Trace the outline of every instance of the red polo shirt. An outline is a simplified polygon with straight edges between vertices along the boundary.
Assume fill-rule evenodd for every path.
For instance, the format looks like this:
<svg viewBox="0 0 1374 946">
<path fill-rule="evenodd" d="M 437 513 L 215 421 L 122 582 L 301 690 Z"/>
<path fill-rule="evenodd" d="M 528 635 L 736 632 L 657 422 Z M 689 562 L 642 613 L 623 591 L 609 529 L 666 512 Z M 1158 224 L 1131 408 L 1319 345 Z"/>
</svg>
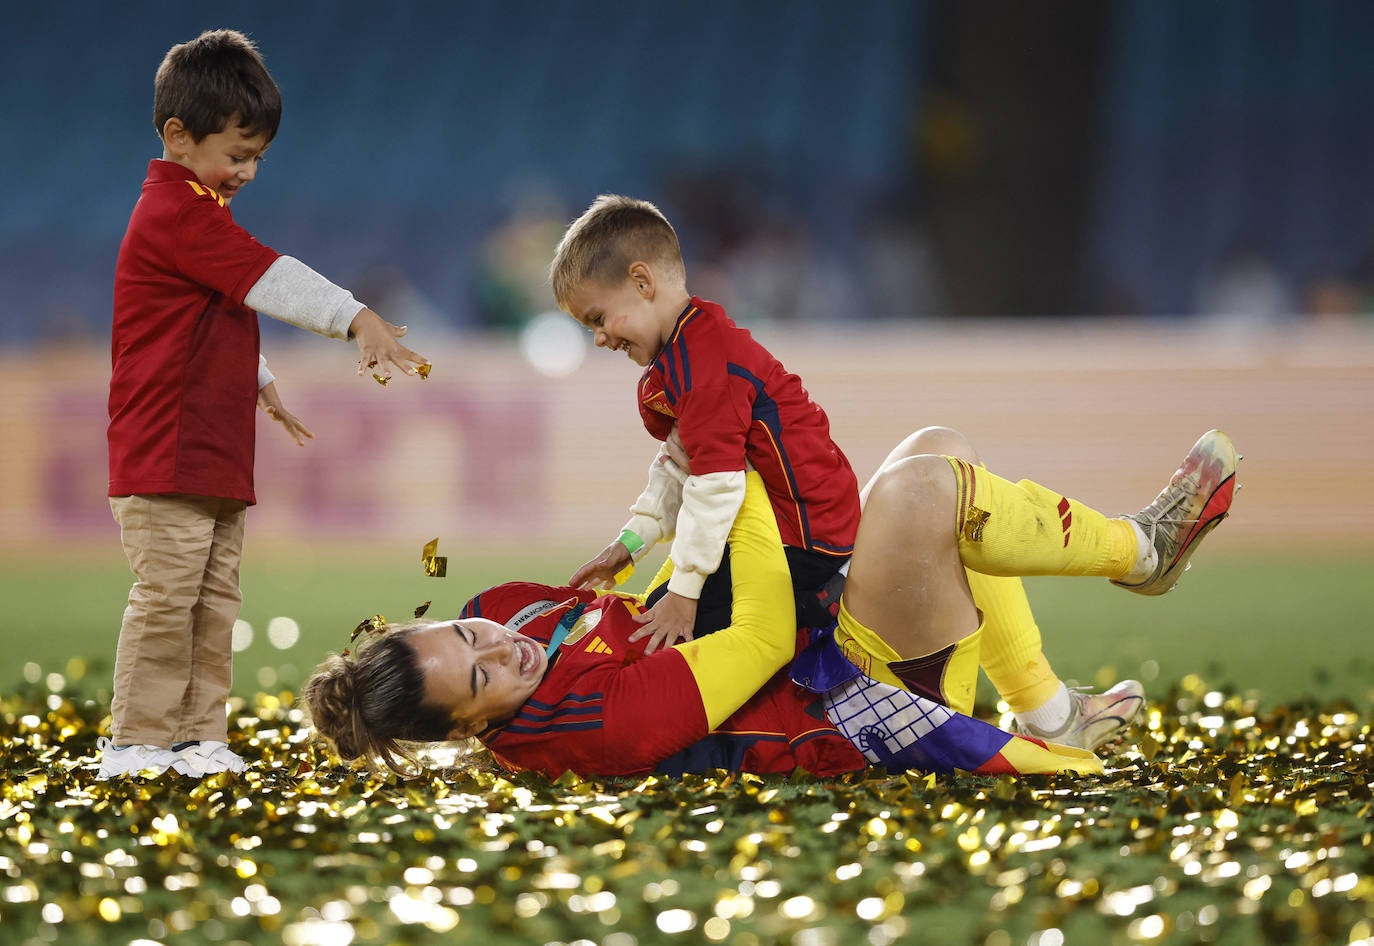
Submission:
<svg viewBox="0 0 1374 946">
<path fill-rule="evenodd" d="M 185 493 L 254 502 L 253 472 L 259 336 L 257 314 L 242 303 L 245 295 L 279 255 L 236 224 L 221 195 L 199 182 L 188 168 L 172 162 L 153 160 L 121 245 L 115 273 L 109 415 L 110 495 Z"/>
</svg>

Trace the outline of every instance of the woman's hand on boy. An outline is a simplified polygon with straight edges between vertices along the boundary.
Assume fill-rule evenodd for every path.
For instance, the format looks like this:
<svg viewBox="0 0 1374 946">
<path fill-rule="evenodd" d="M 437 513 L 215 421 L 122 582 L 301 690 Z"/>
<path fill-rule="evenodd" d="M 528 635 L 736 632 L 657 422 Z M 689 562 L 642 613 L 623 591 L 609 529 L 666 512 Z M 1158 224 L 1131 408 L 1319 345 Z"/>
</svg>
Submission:
<svg viewBox="0 0 1374 946">
<path fill-rule="evenodd" d="M 402 345 L 397 341 L 408 332 L 407 326 L 396 326 L 386 321 L 371 309 L 363 308 L 355 317 L 350 326 L 349 333 L 356 343 L 361 355 L 357 372 L 361 376 L 375 369 L 378 380 L 384 384 L 390 377 L 393 366 L 408 375 L 417 374 L 417 366 L 426 366 L 430 363 L 426 357 Z M 418 372 L 423 377 L 427 377 L 428 371 Z"/>
<path fill-rule="evenodd" d="M 299 446 L 304 446 L 306 439 L 313 439 L 314 435 L 296 416 L 284 408 L 274 382 L 270 382 L 259 390 L 258 406 L 270 417 L 283 425 L 288 434 Z"/>
</svg>

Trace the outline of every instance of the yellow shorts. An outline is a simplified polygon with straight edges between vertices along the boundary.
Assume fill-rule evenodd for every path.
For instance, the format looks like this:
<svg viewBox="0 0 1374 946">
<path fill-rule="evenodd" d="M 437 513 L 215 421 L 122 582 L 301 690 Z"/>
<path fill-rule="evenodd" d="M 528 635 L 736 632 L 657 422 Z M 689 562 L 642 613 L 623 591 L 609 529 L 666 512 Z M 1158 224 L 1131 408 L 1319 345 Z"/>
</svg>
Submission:
<svg viewBox="0 0 1374 946">
<path fill-rule="evenodd" d="M 939 702 L 958 712 L 968 714 L 972 711 L 976 689 L 982 621 L 972 634 L 933 653 L 913 658 L 903 658 L 879 635 L 859 622 L 848 610 L 842 595 L 834 639 L 841 652 L 866 675 L 874 679 L 921 695 Z"/>
</svg>

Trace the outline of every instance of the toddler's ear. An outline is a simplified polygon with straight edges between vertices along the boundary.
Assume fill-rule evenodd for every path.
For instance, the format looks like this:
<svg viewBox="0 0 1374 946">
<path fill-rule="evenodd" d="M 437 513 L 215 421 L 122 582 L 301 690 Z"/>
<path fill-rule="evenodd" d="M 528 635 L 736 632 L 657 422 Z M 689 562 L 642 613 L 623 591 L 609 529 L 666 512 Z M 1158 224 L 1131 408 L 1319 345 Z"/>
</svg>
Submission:
<svg viewBox="0 0 1374 946">
<path fill-rule="evenodd" d="M 629 277 L 642 297 L 649 300 L 653 300 L 655 289 L 655 278 L 653 270 L 646 262 L 638 261 L 631 264 L 629 271 Z"/>
</svg>

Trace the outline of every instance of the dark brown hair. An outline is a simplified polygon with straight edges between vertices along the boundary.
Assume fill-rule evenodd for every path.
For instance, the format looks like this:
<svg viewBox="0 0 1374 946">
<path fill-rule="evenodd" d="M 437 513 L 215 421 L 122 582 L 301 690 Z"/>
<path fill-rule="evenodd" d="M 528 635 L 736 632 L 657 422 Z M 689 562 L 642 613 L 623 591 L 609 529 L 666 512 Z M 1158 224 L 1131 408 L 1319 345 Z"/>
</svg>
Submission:
<svg viewBox="0 0 1374 946">
<path fill-rule="evenodd" d="M 354 655 L 329 654 L 302 687 L 301 698 L 316 729 L 342 759 L 366 758 L 370 763 L 379 761 L 400 775 L 413 775 L 418 763 L 406 743 L 448 741 L 453 722 L 450 713 L 424 703 L 424 677 L 415 652 L 406 638 L 424 624 L 416 621 L 363 644 Z"/>
<path fill-rule="evenodd" d="M 159 136 L 169 118 L 179 118 L 196 142 L 225 129 L 231 119 L 252 136 L 265 132 L 270 142 L 278 130 L 282 107 L 280 92 L 255 46 L 244 34 L 233 30 L 205 31 L 196 39 L 171 47 L 156 73 L 153 120 Z"/>
</svg>

